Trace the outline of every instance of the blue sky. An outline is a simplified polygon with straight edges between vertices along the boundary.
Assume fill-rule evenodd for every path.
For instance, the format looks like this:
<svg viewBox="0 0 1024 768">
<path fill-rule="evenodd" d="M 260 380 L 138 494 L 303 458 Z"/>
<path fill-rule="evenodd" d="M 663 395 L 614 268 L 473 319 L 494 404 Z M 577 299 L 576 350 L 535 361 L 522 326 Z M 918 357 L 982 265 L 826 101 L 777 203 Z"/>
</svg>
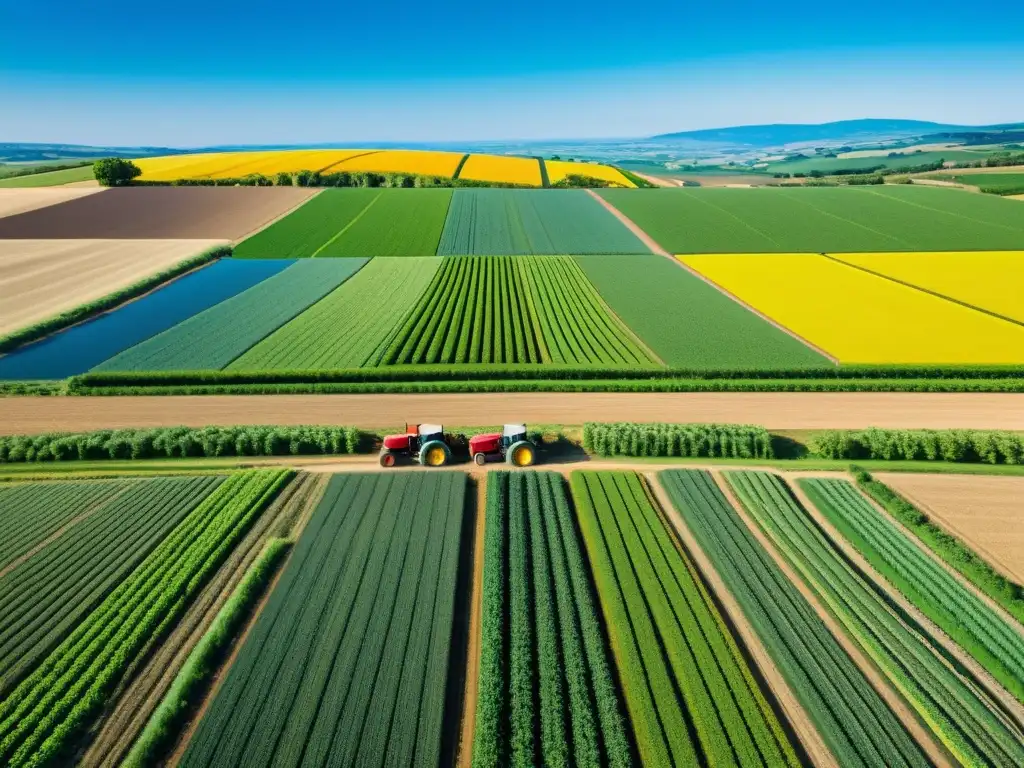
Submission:
<svg viewBox="0 0 1024 768">
<path fill-rule="evenodd" d="M 895 117 L 978 124 L 1024 120 L 1024 3 L 1019 0 L 861 0 L 850 5 L 806 0 L 744 0 L 696 5 L 679 0 L 617 3 L 522 0 L 516 3 L 380 1 L 374 3 L 182 0 L 166 4 L 115 1 L 0 0 L 0 140 L 103 144 L 193 146 L 230 143 L 399 142 L 644 136 L 663 132 L 765 122 L 815 122 L 863 117 Z"/>
</svg>

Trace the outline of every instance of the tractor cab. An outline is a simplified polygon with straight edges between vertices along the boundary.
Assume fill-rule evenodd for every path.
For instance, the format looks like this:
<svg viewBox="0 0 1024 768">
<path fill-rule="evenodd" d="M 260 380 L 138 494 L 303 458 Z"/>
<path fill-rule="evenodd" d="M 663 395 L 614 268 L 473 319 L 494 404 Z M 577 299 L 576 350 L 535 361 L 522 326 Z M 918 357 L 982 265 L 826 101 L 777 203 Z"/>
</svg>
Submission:
<svg viewBox="0 0 1024 768">
<path fill-rule="evenodd" d="M 525 424 L 505 424 L 501 433 L 486 433 L 473 436 L 469 443 L 470 453 L 475 463 L 482 466 L 489 460 L 503 460 L 515 466 L 529 466 L 536 462 L 536 447 L 528 438 Z"/>
<path fill-rule="evenodd" d="M 394 467 L 399 457 L 412 459 L 425 466 L 443 466 L 451 461 L 451 452 L 441 424 L 427 424 L 411 425 L 407 424 L 404 434 L 389 435 L 384 438 L 379 458 L 381 466 Z"/>
</svg>

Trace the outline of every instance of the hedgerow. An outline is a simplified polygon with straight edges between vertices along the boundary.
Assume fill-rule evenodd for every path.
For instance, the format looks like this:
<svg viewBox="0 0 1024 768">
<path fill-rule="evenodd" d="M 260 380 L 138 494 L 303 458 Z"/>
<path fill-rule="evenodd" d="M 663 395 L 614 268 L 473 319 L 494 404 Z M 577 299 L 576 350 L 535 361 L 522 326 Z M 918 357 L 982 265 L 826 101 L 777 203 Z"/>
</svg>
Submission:
<svg viewBox="0 0 1024 768">
<path fill-rule="evenodd" d="M 584 448 L 600 456 L 659 456 L 754 458 L 774 458 L 770 433 L 762 427 L 745 425 L 711 424 L 631 423 L 627 422 L 611 423 L 588 422 L 584 425 L 583 438 Z"/>
<path fill-rule="evenodd" d="M 829 430 L 814 438 L 812 448 L 817 455 L 832 459 L 864 459 L 937 461 L 998 464 L 1024 464 L 1024 434 L 1000 430 L 915 430 L 870 428 L 865 430 Z"/>
</svg>

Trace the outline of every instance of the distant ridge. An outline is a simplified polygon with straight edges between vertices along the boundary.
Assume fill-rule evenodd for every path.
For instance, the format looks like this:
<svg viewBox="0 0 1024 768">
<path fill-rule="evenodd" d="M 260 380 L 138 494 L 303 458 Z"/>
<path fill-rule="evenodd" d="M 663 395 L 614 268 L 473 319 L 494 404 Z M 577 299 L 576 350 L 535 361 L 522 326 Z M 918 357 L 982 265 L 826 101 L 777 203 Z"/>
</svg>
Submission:
<svg viewBox="0 0 1024 768">
<path fill-rule="evenodd" d="M 918 136 L 940 133 L 990 130 L 1008 126 L 970 126 L 945 124 L 927 121 L 894 119 L 858 119 L 815 124 L 777 124 L 742 126 L 661 134 L 650 138 L 658 140 L 679 140 L 754 147 L 782 146 L 788 144 L 818 141 L 868 140 L 878 137 L 894 138 L 904 136 Z"/>
</svg>

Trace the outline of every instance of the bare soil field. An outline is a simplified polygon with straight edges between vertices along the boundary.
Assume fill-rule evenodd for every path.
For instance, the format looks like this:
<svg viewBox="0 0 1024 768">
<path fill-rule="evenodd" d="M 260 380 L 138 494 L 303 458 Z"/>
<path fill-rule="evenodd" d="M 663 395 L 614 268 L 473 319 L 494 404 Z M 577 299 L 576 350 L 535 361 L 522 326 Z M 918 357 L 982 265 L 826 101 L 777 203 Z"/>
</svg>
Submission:
<svg viewBox="0 0 1024 768">
<path fill-rule="evenodd" d="M 209 240 L 0 240 L 0 306 L 4 307 L 0 320 L 0 335 L 106 295 L 225 241 Z"/>
<path fill-rule="evenodd" d="M 139 187 L 112 189 L 98 195 L 89 194 L 90 190 L 72 190 L 76 194 L 86 196 L 41 209 L 0 218 L 0 239 L 212 239 L 237 240 L 300 204 L 318 190 L 295 187 Z"/>
<path fill-rule="evenodd" d="M 959 538 L 993 566 L 1018 583 L 1024 583 L 1024 477 L 1003 477 L 878 473 L 877 478 L 892 487 L 927 514 L 935 523 Z"/>
<path fill-rule="evenodd" d="M 298 425 L 341 424 L 370 429 L 395 427 L 406 423 L 430 422 L 461 426 L 483 426 L 524 421 L 529 424 L 581 424 L 589 420 L 656 422 L 719 422 L 760 424 L 770 429 L 887 428 L 963 428 L 1024 430 L 1024 394 L 862 393 L 465 393 L 461 394 L 132 396 L 66 397 L 0 397 L 0 434 L 28 434 L 55 431 L 82 431 L 107 428 L 263 424 Z"/>
<path fill-rule="evenodd" d="M 11 216 L 92 195 L 102 191 L 100 187 L 84 188 L 48 187 L 38 188 L 0 188 L 0 218 Z"/>
</svg>

